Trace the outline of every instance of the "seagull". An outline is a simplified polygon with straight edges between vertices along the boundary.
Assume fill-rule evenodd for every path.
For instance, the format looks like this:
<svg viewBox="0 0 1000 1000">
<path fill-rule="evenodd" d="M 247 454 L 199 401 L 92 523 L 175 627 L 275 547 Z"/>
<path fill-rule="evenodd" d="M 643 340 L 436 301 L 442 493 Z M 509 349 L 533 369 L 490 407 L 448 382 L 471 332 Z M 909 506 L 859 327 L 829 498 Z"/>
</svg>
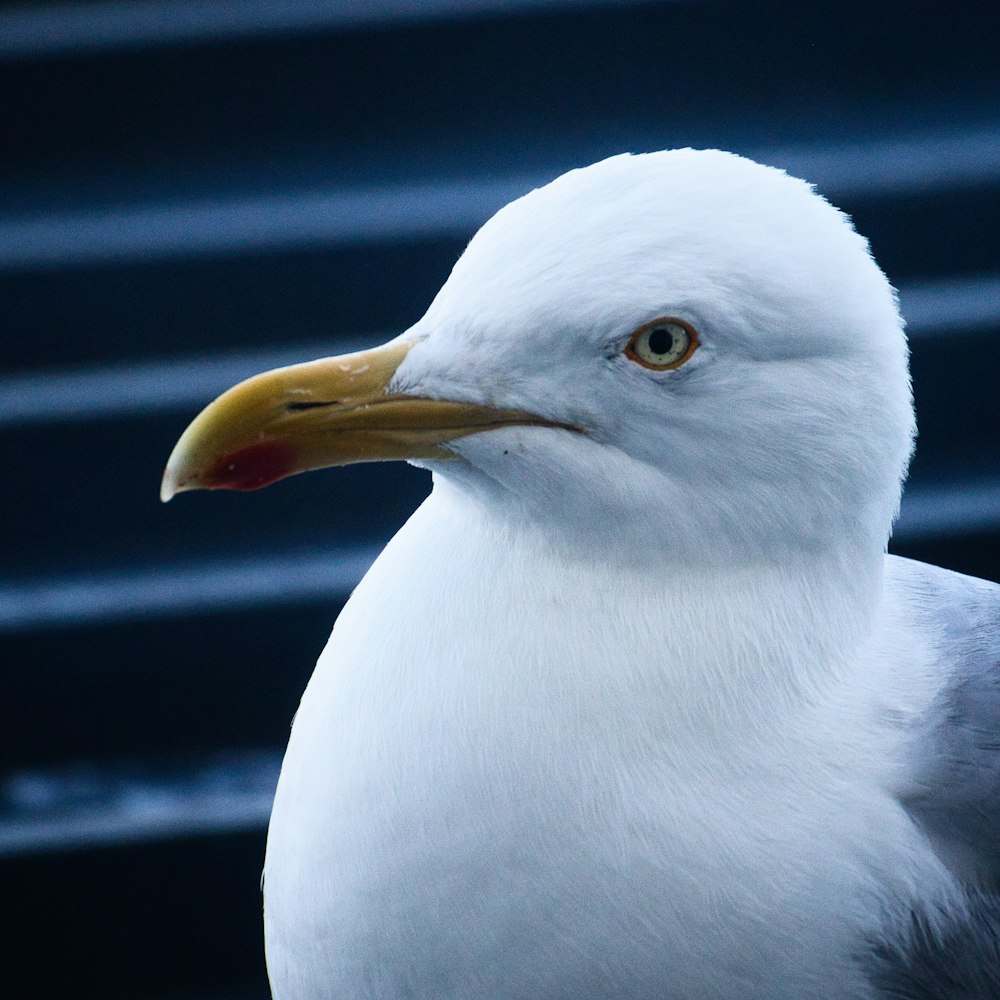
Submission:
<svg viewBox="0 0 1000 1000">
<path fill-rule="evenodd" d="M 405 460 L 433 471 L 433 492 L 386 547 L 342 610 L 296 714 L 270 820 L 264 876 L 265 951 L 275 1000 L 471 1000 L 802 1000 L 1000 997 L 1000 586 L 885 554 L 915 436 L 905 337 L 895 294 L 852 222 L 800 179 L 725 151 L 684 149 L 613 157 L 566 174 L 504 207 L 475 235 L 422 319 L 382 348 L 278 369 L 241 383 L 210 404 L 181 436 L 164 473 L 162 498 L 190 489 L 254 489 L 294 473 L 360 461 Z"/>
</svg>

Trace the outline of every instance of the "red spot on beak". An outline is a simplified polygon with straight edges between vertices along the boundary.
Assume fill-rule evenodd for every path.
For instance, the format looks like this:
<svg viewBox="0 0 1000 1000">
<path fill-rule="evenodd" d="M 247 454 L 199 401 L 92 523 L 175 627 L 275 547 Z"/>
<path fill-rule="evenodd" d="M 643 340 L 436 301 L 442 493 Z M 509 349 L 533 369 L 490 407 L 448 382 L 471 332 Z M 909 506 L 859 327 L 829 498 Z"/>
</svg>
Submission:
<svg viewBox="0 0 1000 1000">
<path fill-rule="evenodd" d="M 248 491 L 262 488 L 297 471 L 295 449 L 284 442 L 264 441 L 222 457 L 200 477 L 203 488 Z"/>
</svg>

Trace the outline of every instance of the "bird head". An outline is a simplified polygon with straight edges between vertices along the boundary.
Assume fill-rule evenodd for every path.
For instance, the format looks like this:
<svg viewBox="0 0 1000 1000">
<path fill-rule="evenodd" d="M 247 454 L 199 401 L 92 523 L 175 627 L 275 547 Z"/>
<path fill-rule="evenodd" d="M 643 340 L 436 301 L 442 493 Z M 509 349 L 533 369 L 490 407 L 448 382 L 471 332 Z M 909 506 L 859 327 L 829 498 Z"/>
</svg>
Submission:
<svg viewBox="0 0 1000 1000">
<path fill-rule="evenodd" d="M 255 488 L 296 472 L 359 461 L 404 459 L 423 464 L 499 514 L 568 540 L 578 536 L 652 552 L 711 559 L 817 549 L 848 538 L 881 552 L 895 515 L 914 435 L 906 346 L 894 293 L 849 220 L 802 181 L 730 153 L 686 149 L 612 158 L 566 174 L 504 207 L 477 233 L 422 319 L 384 348 L 267 372 L 231 389 L 199 414 L 177 444 L 165 471 L 162 497 L 195 488 Z"/>
</svg>

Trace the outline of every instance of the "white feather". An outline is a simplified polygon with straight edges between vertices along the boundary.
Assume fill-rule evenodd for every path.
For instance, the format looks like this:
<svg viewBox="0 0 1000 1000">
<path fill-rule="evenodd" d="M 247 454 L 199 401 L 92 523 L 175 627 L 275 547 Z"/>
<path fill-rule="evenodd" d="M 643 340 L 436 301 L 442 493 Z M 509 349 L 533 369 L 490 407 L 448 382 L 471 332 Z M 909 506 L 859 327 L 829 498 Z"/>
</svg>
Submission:
<svg viewBox="0 0 1000 1000">
<path fill-rule="evenodd" d="M 525 426 L 472 435 L 453 444 L 459 461 L 435 465 L 435 491 L 386 549 L 342 612 L 296 716 L 272 816 L 265 877 L 268 967 L 277 1000 L 324 998 L 864 998 L 874 996 L 858 957 L 875 937 L 905 923 L 914 898 L 960 909 L 959 885 L 898 799 L 914 778 L 907 751 L 910 728 L 940 692 L 927 625 L 909 596 L 906 566 L 883 556 L 914 434 L 904 339 L 893 292 L 848 221 L 801 182 L 726 153 L 684 150 L 608 160 L 565 176 L 503 209 L 474 239 L 424 318 L 406 336 L 418 340 L 395 378 L 401 391 L 526 409 L 588 433 Z M 656 374 L 631 363 L 620 354 L 631 330 L 660 315 L 680 316 L 698 329 L 702 346 L 682 369 Z"/>
</svg>

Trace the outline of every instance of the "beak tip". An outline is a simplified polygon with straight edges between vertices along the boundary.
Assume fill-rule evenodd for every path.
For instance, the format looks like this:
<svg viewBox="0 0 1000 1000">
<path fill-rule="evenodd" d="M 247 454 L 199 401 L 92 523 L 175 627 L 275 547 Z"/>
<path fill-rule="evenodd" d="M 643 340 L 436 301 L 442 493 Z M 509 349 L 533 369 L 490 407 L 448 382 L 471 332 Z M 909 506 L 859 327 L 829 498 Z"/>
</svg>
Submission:
<svg viewBox="0 0 1000 1000">
<path fill-rule="evenodd" d="M 167 503 L 175 496 L 178 491 L 175 484 L 165 475 L 160 488 L 159 496 L 162 503 Z"/>
<path fill-rule="evenodd" d="M 161 483 L 159 496 L 162 503 L 168 503 L 174 496 L 188 488 L 185 482 L 178 473 L 177 464 L 173 461 L 169 461 L 164 471 Z"/>
</svg>

